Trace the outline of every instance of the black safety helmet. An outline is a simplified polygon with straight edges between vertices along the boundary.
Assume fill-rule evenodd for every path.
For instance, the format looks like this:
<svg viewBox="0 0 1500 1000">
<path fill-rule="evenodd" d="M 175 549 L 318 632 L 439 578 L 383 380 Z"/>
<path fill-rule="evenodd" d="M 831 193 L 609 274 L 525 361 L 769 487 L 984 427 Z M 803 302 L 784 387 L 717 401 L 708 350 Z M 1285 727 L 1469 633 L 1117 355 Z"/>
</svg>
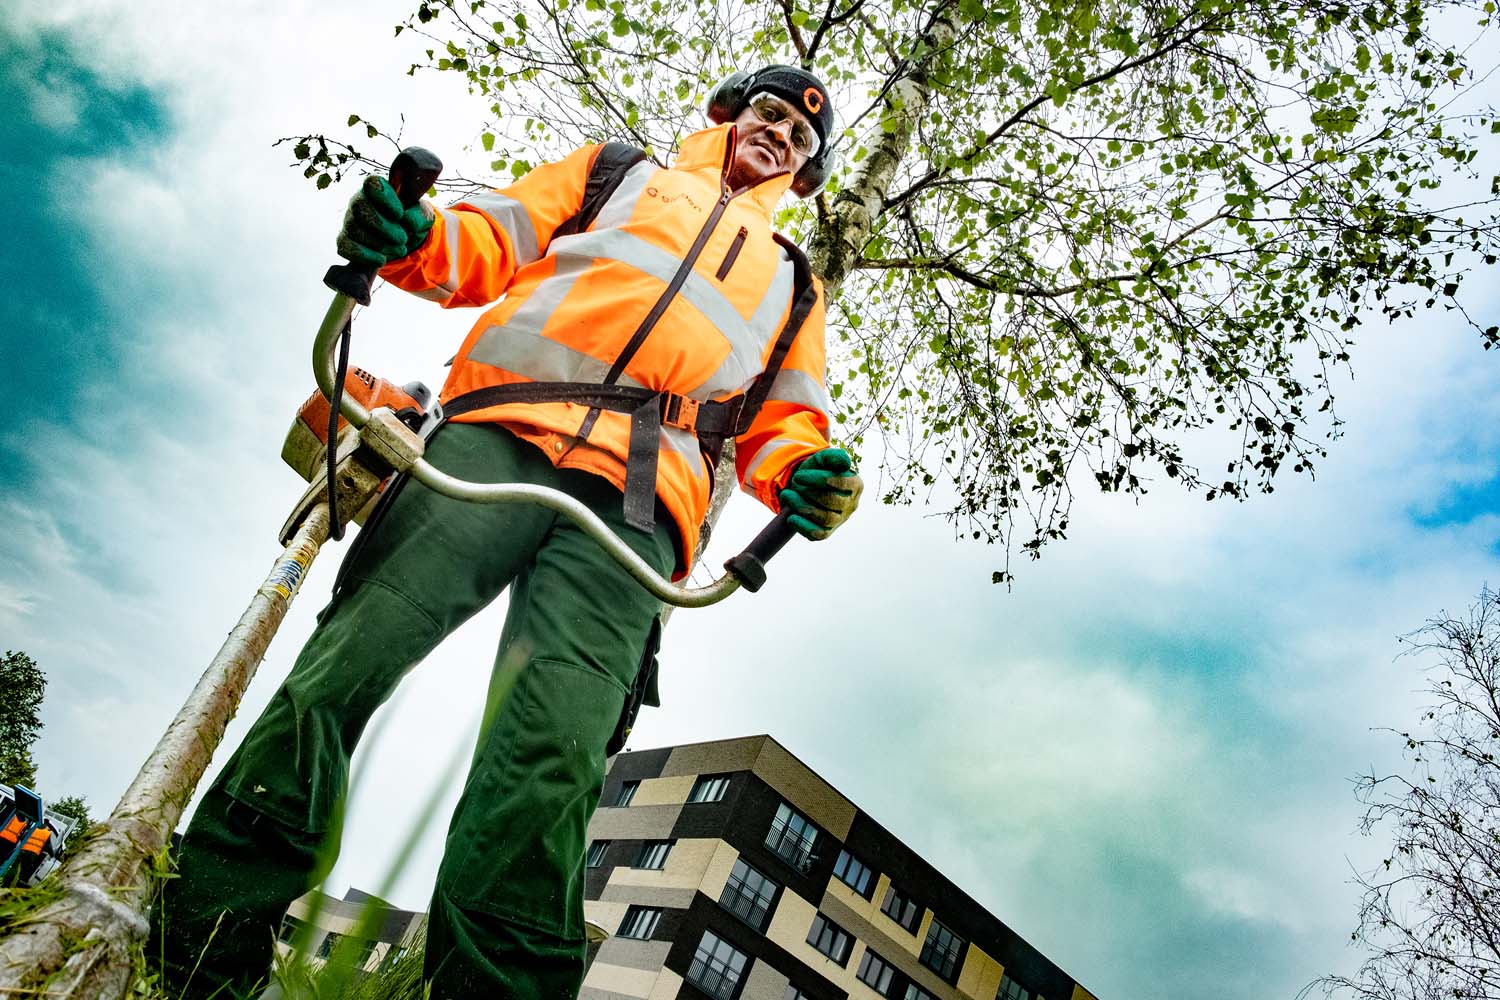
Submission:
<svg viewBox="0 0 1500 1000">
<path fill-rule="evenodd" d="M 734 120 L 745 110 L 751 97 L 764 91 L 783 99 L 805 113 L 819 138 L 819 151 L 801 167 L 793 179 L 792 190 L 800 199 L 810 197 L 824 186 L 832 170 L 831 137 L 834 127 L 833 111 L 826 87 L 816 76 L 800 68 L 775 63 L 754 72 L 736 71 L 719 83 L 710 94 L 706 111 L 710 120 L 720 124 Z"/>
</svg>

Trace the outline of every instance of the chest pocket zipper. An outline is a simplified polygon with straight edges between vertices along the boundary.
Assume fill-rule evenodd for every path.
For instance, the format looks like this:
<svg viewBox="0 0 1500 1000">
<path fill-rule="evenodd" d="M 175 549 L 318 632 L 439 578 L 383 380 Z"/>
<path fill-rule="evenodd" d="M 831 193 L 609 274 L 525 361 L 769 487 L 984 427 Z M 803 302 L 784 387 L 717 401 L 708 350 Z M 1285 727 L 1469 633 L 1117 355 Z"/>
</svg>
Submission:
<svg viewBox="0 0 1500 1000">
<path fill-rule="evenodd" d="M 715 275 L 716 279 L 721 282 L 725 279 L 741 250 L 748 235 L 746 227 L 740 227 Z"/>
</svg>

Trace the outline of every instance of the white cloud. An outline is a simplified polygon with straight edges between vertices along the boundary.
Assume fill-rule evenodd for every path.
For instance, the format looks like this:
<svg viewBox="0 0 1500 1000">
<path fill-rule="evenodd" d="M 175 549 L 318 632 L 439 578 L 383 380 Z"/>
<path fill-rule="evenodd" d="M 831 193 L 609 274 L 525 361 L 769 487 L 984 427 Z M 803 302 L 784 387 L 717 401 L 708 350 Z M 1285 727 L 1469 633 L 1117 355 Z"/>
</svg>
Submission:
<svg viewBox="0 0 1500 1000">
<path fill-rule="evenodd" d="M 912 733 L 929 753 L 950 765 L 939 778 L 954 807 L 966 802 L 1004 801 L 996 820 L 1004 827 L 1035 828 L 1084 814 L 1113 813 L 1169 791 L 1201 760 L 1204 744 L 1190 705 L 1166 705 L 1164 697 L 1116 665 L 997 660 L 987 663 L 953 663 L 935 672 L 949 695 Z"/>
<path fill-rule="evenodd" d="M 0 621 L 13 623 L 23 617 L 30 615 L 35 609 L 35 603 L 23 590 L 16 586 L 9 584 L 0 583 Z"/>
<path fill-rule="evenodd" d="M 1187 886 L 1199 896 L 1205 909 L 1211 914 L 1221 914 L 1246 921 L 1284 923 L 1294 932 L 1302 929 L 1296 910 L 1289 910 L 1285 905 L 1285 897 L 1275 889 L 1265 884 L 1256 875 L 1240 869 L 1211 866 L 1187 871 L 1184 880 Z"/>
<path fill-rule="evenodd" d="M 81 110 L 80 95 L 63 80 L 50 73 L 47 77 L 20 81 L 29 99 L 32 114 L 38 122 L 58 133 L 66 133 L 78 124 Z"/>
</svg>

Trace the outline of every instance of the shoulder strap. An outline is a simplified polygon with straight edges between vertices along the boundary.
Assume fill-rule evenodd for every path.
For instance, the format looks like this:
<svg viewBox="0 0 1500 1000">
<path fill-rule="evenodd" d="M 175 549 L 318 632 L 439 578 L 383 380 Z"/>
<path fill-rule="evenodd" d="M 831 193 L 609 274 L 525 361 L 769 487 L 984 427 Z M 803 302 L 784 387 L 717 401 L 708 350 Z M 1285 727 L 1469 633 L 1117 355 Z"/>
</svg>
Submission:
<svg viewBox="0 0 1500 1000">
<path fill-rule="evenodd" d="M 553 238 L 575 234 L 584 231 L 591 225 L 630 169 L 647 158 L 645 151 L 627 143 L 611 141 L 605 143 L 598 149 L 590 170 L 583 199 L 579 211 L 559 225 L 553 234 Z"/>
<path fill-rule="evenodd" d="M 794 265 L 794 284 L 791 310 L 762 372 L 756 377 L 747 391 L 738 418 L 737 435 L 747 431 L 767 397 L 787 355 L 795 339 L 816 301 L 817 295 L 809 262 L 798 246 L 780 233 L 773 233 L 773 239 L 786 250 Z"/>
</svg>

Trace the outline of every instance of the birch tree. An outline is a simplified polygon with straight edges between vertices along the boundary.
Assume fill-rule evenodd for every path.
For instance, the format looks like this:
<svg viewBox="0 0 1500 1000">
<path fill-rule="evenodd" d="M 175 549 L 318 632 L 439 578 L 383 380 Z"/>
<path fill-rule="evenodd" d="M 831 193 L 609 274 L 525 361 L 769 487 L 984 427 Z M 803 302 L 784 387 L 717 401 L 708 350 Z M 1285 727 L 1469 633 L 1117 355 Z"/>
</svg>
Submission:
<svg viewBox="0 0 1500 1000">
<path fill-rule="evenodd" d="M 489 109 L 475 137 L 495 176 L 454 182 L 498 184 L 587 140 L 626 139 L 666 162 L 680 137 L 703 126 L 702 105 L 713 84 L 730 71 L 782 60 L 809 68 L 828 82 L 839 110 L 839 169 L 816 200 L 786 208 L 777 223 L 806 247 L 829 292 L 835 436 L 855 449 L 882 443 L 886 502 L 937 501 L 960 533 L 1003 545 L 998 582 L 1010 579 L 1010 555 L 1064 536 L 1075 488 L 1139 494 L 1170 481 L 1215 500 L 1269 492 L 1286 469 L 1311 475 L 1340 429 L 1333 392 L 1362 328 L 1432 309 L 1455 310 L 1491 348 L 1500 330 L 1463 312 L 1466 277 L 1496 262 L 1500 178 L 1479 170 L 1480 142 L 1500 128 L 1494 108 L 1477 103 L 1474 85 L 1494 68 L 1493 0 L 1105 0 L 1099 3 L 953 0 L 422 0 L 395 33 L 417 40 L 411 72 L 451 73 Z M 294 139 L 298 162 L 324 186 L 353 166 L 389 158 L 369 148 L 388 131 L 351 110 L 351 133 Z"/>
</svg>

